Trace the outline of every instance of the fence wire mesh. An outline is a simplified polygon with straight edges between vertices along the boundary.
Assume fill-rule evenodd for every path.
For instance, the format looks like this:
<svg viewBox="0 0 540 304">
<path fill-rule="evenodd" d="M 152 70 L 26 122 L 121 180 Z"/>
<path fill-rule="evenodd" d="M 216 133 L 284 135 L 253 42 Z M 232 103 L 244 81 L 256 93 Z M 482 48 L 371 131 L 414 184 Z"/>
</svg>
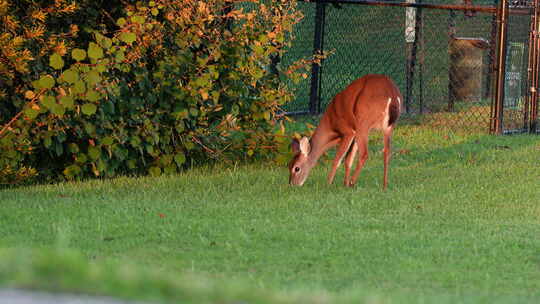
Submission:
<svg viewBox="0 0 540 304">
<path fill-rule="evenodd" d="M 312 54 L 314 45 L 315 17 L 315 6 L 313 3 L 305 2 L 298 2 L 298 9 L 302 12 L 304 16 L 300 23 L 296 25 L 290 39 L 294 39 L 290 48 L 286 50 L 285 56 L 280 61 L 280 67 L 286 67 L 300 59 L 305 58 Z M 309 74 L 308 78 L 302 79 L 299 83 L 295 84 L 288 82 L 287 85 L 294 87 L 296 94 L 295 100 L 287 105 L 286 111 L 291 112 L 306 112 L 308 109 L 310 94 L 311 74 Z"/>
<path fill-rule="evenodd" d="M 411 8 L 391 6 L 361 5 L 336 1 L 332 4 L 325 4 L 323 49 L 334 53 L 322 63 L 320 70 L 320 85 L 317 97 L 320 111 L 324 110 L 334 96 L 356 78 L 369 73 L 388 74 L 397 84 L 406 100 L 406 116 L 421 115 L 424 122 L 442 128 L 489 131 L 492 98 L 494 93 L 495 59 L 497 44 L 497 20 L 495 12 L 421 8 Z M 528 93 L 527 72 L 530 19 L 529 14 L 515 15 L 510 14 L 508 21 L 508 49 L 506 58 L 505 95 L 502 115 L 503 131 L 508 132 L 524 130 L 527 117 L 525 98 Z M 300 58 L 313 54 L 316 5 L 322 5 L 312 2 L 300 2 L 300 8 L 306 17 L 297 27 L 292 48 L 282 60 L 283 65 Z M 309 112 L 310 77 L 295 87 L 298 98 L 284 110 L 294 112 Z M 510 1 L 510 8 L 531 8 L 533 1 Z M 498 0 L 474 1 L 474 4 L 496 7 Z M 429 4 L 457 4 L 453 1 L 430 0 Z"/>
</svg>

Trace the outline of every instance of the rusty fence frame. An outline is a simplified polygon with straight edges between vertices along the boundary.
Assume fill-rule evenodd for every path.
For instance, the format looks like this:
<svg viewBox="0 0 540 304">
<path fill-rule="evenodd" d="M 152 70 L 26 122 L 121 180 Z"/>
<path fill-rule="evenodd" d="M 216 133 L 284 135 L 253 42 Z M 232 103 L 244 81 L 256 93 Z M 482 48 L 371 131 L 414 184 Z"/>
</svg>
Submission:
<svg viewBox="0 0 540 304">
<path fill-rule="evenodd" d="M 422 9 L 435 9 L 439 10 L 476 12 L 493 14 L 496 24 L 492 39 L 495 39 L 495 54 L 490 68 L 493 69 L 494 75 L 492 82 L 493 92 L 492 96 L 489 132 L 493 134 L 500 134 L 521 132 L 540 133 L 537 123 L 538 117 L 538 107 L 540 90 L 539 86 L 540 68 L 540 0 L 531 0 L 532 7 L 510 7 L 508 0 L 499 0 L 497 5 L 481 5 L 463 4 L 463 5 L 416 3 L 400 1 L 345 0 L 305 0 L 302 2 L 312 2 L 316 5 L 315 12 L 315 24 L 313 44 L 313 54 L 320 54 L 324 48 L 325 9 L 328 4 L 336 5 L 347 4 L 376 6 L 407 7 Z M 505 132 L 503 126 L 503 116 L 505 88 L 506 54 L 508 45 L 507 40 L 508 19 L 509 15 L 529 15 L 531 19 L 531 27 L 529 37 L 527 80 L 528 89 L 525 97 L 523 130 Z M 315 115 L 321 113 L 321 82 L 322 64 L 313 64 L 311 68 L 311 75 L 309 105 L 309 109 L 305 111 L 289 112 L 288 115 L 301 115 L 306 114 Z M 412 83 L 412 75 L 407 75 L 407 86 L 405 94 L 406 101 L 410 99 Z M 414 66 L 414 59 L 407 69 L 410 74 Z M 414 47 L 411 54 L 414 58 Z"/>
</svg>

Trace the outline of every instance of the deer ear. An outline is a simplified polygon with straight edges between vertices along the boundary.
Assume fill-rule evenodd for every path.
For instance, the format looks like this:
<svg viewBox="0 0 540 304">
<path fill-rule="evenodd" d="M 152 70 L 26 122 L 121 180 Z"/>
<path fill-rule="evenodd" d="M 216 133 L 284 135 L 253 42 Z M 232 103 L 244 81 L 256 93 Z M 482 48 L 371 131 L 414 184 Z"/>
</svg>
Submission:
<svg viewBox="0 0 540 304">
<path fill-rule="evenodd" d="M 310 153 L 310 148 L 311 150 L 309 139 L 306 137 L 302 137 L 299 143 L 300 149 L 299 149 L 302 154 L 306 156 Z"/>
<path fill-rule="evenodd" d="M 298 140 L 299 139 L 293 138 L 292 142 L 291 143 L 291 147 L 294 154 L 296 154 L 300 153 L 300 144 Z"/>
</svg>

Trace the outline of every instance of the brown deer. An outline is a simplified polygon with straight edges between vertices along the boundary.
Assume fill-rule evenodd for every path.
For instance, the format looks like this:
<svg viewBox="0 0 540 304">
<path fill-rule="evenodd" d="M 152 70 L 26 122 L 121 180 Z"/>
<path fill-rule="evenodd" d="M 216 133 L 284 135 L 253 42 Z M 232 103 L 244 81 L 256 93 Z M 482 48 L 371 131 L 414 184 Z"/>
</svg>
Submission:
<svg viewBox="0 0 540 304">
<path fill-rule="evenodd" d="M 391 142 L 392 132 L 401 112 L 403 98 L 399 90 L 391 79 L 384 75 L 368 74 L 354 81 L 341 92 L 336 95 L 328 106 L 317 127 L 311 139 L 304 137 L 299 140 L 293 138 L 292 149 L 295 154 L 289 165 L 290 174 L 289 181 L 291 185 L 303 185 L 311 170 L 316 164 L 321 155 L 330 148 L 337 145 L 336 153 L 328 179 L 328 184 L 332 183 L 337 169 L 346 154 L 344 186 L 353 186 L 356 182 L 359 175 L 368 157 L 368 134 L 373 129 L 382 130 L 384 137 L 384 174 L 383 189 L 386 189 L 388 181 L 388 167 L 391 155 Z M 360 156 L 353 175 L 350 179 L 350 170 L 358 151 Z"/>
</svg>

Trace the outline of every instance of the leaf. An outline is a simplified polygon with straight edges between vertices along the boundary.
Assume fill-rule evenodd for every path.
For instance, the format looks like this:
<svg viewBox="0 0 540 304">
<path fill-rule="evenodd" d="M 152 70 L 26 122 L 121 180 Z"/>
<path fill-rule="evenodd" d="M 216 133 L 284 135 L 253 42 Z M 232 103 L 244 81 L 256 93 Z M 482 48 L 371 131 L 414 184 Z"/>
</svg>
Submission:
<svg viewBox="0 0 540 304">
<path fill-rule="evenodd" d="M 88 149 L 88 155 L 91 159 L 96 160 L 100 158 L 101 154 L 101 148 L 94 146 L 90 146 Z"/>
<path fill-rule="evenodd" d="M 191 150 L 195 148 L 195 144 L 191 141 L 188 141 L 184 142 L 184 147 L 189 150 Z"/>
<path fill-rule="evenodd" d="M 42 103 L 46 108 L 50 110 L 56 103 L 56 98 L 50 95 L 46 95 L 45 97 L 44 95 L 41 101 L 41 105 Z"/>
<path fill-rule="evenodd" d="M 95 114 L 97 110 L 97 106 L 95 104 L 89 103 L 85 103 L 81 108 L 82 113 L 86 115 L 90 115 Z"/>
<path fill-rule="evenodd" d="M 39 112 L 38 110 L 31 108 L 26 108 L 24 111 L 25 116 L 32 120 L 36 118 L 38 116 Z"/>
<path fill-rule="evenodd" d="M 64 106 L 60 104 L 54 104 L 51 108 L 51 113 L 52 113 L 58 116 L 62 117 L 64 115 L 66 110 Z"/>
<path fill-rule="evenodd" d="M 72 50 L 72 58 L 77 61 L 81 61 L 85 59 L 86 57 L 86 51 L 82 49 L 81 49 L 76 48 Z"/>
<path fill-rule="evenodd" d="M 101 98 L 101 94 L 97 91 L 93 90 L 90 90 L 86 95 L 86 99 L 89 101 L 97 101 Z"/>
<path fill-rule="evenodd" d="M 110 136 L 106 136 L 108 137 L 104 137 L 101 141 L 102 144 L 105 145 L 112 145 L 114 141 L 114 139 Z"/>
<path fill-rule="evenodd" d="M 49 65 L 55 69 L 59 70 L 60 69 L 64 66 L 64 62 L 62 58 L 59 54 L 55 53 L 49 57 Z"/>
<path fill-rule="evenodd" d="M 89 44 L 88 53 L 88 57 L 92 59 L 99 59 L 103 57 L 103 49 L 97 44 L 93 42 L 90 42 Z"/>
<path fill-rule="evenodd" d="M 185 129 L 185 124 L 183 120 L 178 120 L 180 121 L 177 121 L 175 128 L 178 133 L 182 133 Z"/>
<path fill-rule="evenodd" d="M 126 19 L 122 17 L 118 19 L 117 18 L 116 24 L 121 27 L 125 25 L 126 23 Z"/>
<path fill-rule="evenodd" d="M 77 80 L 72 88 L 72 92 L 75 94 L 82 94 L 86 92 L 86 87 L 85 82 L 84 82 L 81 80 L 78 81 Z"/>
<path fill-rule="evenodd" d="M 137 15 L 132 17 L 131 18 L 134 23 L 142 24 L 145 23 L 145 17 L 140 15 Z"/>
<path fill-rule="evenodd" d="M 101 36 L 101 39 L 98 41 L 101 46 L 105 49 L 107 50 L 107 49 L 111 48 L 112 44 L 112 39 L 109 38 L 104 36 Z"/>
<path fill-rule="evenodd" d="M 120 50 L 116 52 L 115 57 L 116 62 L 123 62 L 125 58 L 125 52 Z"/>
<path fill-rule="evenodd" d="M 53 77 L 50 75 L 43 75 L 39 80 L 39 87 L 42 88 L 46 89 L 50 89 L 55 85 L 55 81 Z"/>
<path fill-rule="evenodd" d="M 96 66 L 96 70 L 101 73 L 106 71 L 107 69 L 107 65 L 105 64 L 101 63 Z"/>
<path fill-rule="evenodd" d="M 186 159 L 185 154 L 181 152 L 179 153 L 178 153 L 174 156 L 174 160 L 178 167 L 180 167 L 185 163 Z"/>
<path fill-rule="evenodd" d="M 29 90 L 25 92 L 25 97 L 26 99 L 30 99 L 34 98 L 35 95 L 33 91 Z"/>
<path fill-rule="evenodd" d="M 67 69 L 69 70 L 64 71 L 61 76 L 61 79 L 66 82 L 72 84 L 79 80 L 79 76 L 78 72 L 72 69 Z"/>
<path fill-rule="evenodd" d="M 264 54 L 264 48 L 262 46 L 258 45 L 254 45 L 253 47 L 252 45 L 252 48 L 256 55 L 260 55 L 259 56 Z"/>
<path fill-rule="evenodd" d="M 164 173 L 167 175 L 172 175 L 176 173 L 177 172 L 177 168 L 173 165 L 170 165 L 164 168 Z"/>
<path fill-rule="evenodd" d="M 69 178 L 72 178 L 80 174 L 81 174 L 82 170 L 81 169 L 78 165 L 73 164 L 65 168 L 63 172 L 64 175 Z"/>
<path fill-rule="evenodd" d="M 157 176 L 161 175 L 161 168 L 160 168 L 156 166 L 149 168 L 149 170 L 148 170 L 150 175 L 153 176 Z"/>
<path fill-rule="evenodd" d="M 130 32 L 123 32 L 119 37 L 120 40 L 128 44 L 132 44 L 136 39 L 136 35 L 134 33 Z"/>
<path fill-rule="evenodd" d="M 85 153 L 80 153 L 78 154 L 77 155 L 75 161 L 79 163 L 83 163 L 87 162 L 88 158 Z"/>
<path fill-rule="evenodd" d="M 102 80 L 100 75 L 98 71 L 96 70 L 92 70 L 86 74 L 86 79 L 88 83 L 90 86 L 94 86 L 100 82 Z"/>
<path fill-rule="evenodd" d="M 69 109 L 73 109 L 74 105 L 74 101 L 72 97 L 70 96 L 62 96 L 60 99 L 60 104 L 62 104 L 65 108 Z"/>
<path fill-rule="evenodd" d="M 75 143 L 71 143 L 69 144 L 68 145 L 68 151 L 71 153 L 77 153 L 79 152 L 79 148 L 77 144 Z"/>
<path fill-rule="evenodd" d="M 151 9 L 151 13 L 153 16 L 157 16 L 159 13 L 158 9 L 157 8 L 153 8 Z"/>
</svg>

